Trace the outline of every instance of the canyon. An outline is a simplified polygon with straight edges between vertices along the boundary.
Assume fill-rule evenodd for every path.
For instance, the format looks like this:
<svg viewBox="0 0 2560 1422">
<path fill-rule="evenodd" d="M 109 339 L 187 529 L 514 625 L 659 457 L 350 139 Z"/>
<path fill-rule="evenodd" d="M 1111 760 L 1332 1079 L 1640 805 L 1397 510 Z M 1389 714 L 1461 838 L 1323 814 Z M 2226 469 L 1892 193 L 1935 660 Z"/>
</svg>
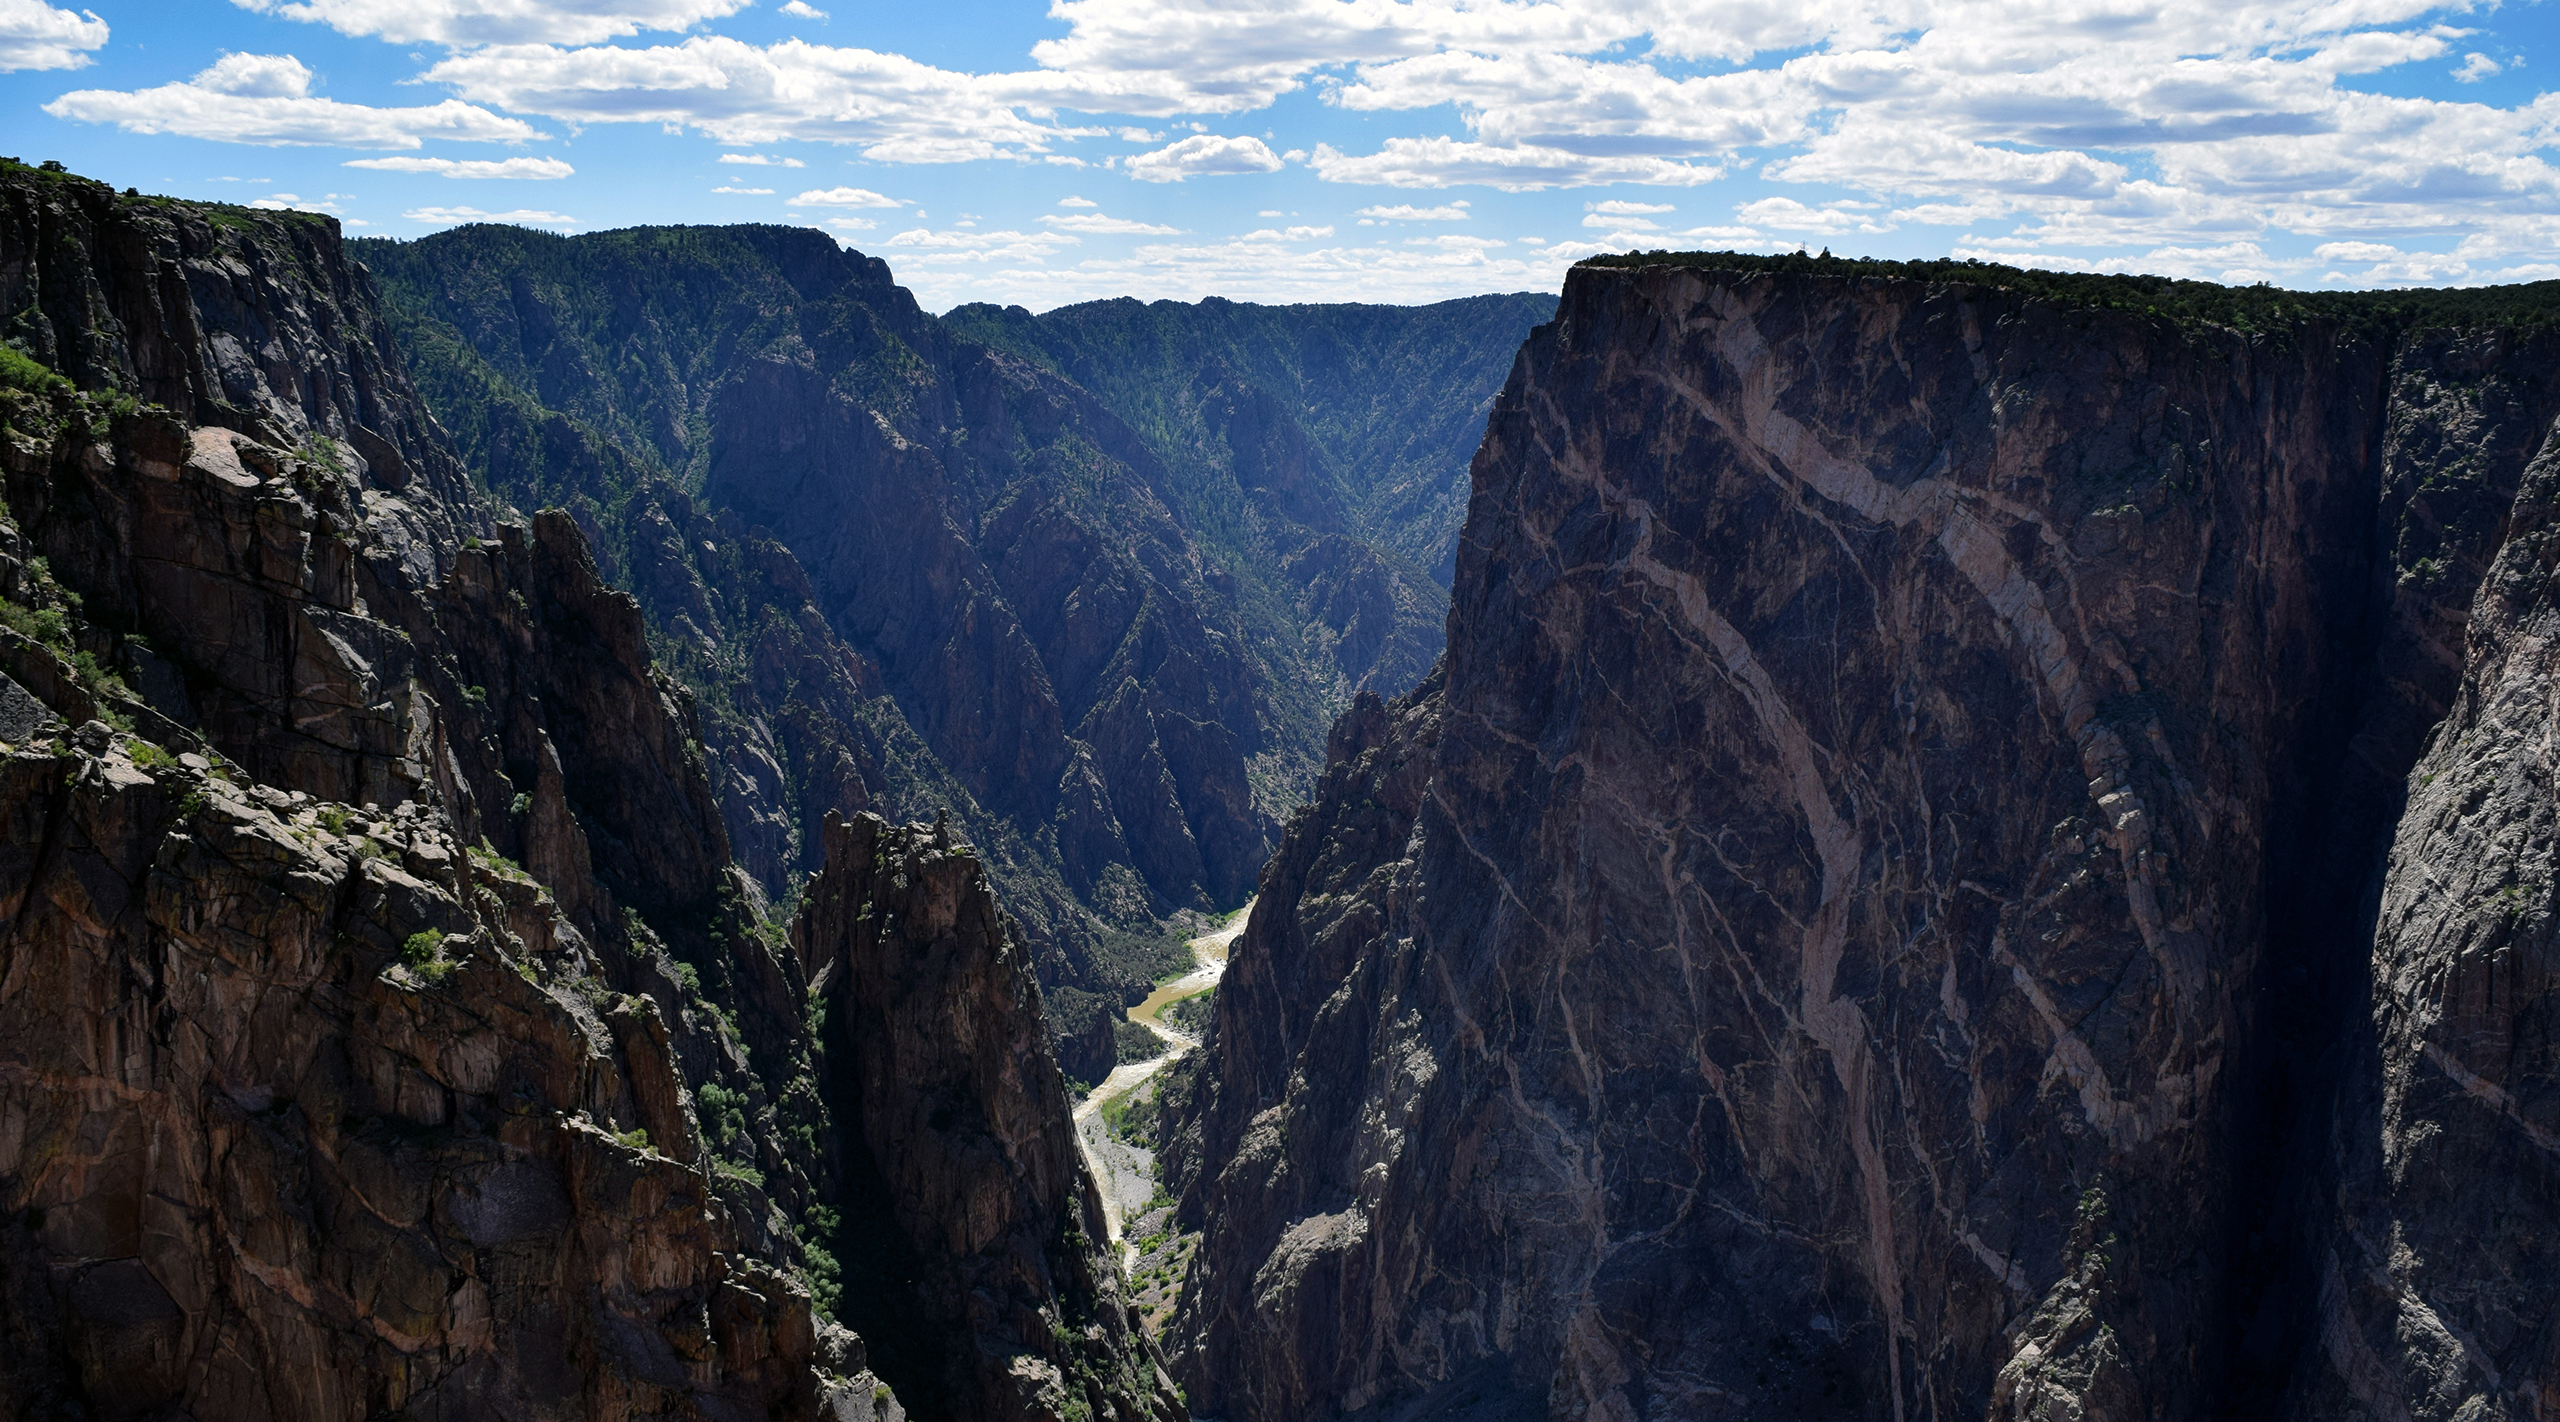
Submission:
<svg viewBox="0 0 2560 1422">
<path fill-rule="evenodd" d="M 1408 690 L 1437 655 L 1446 608 L 1444 562 L 1463 509 L 1466 465 L 1511 348 L 1554 308 L 1552 296 L 1485 297 L 1417 309 L 1101 303 L 1043 314 L 974 307 L 929 317 L 881 263 L 803 227 L 642 228 L 570 238 L 483 225 L 404 244 L 358 241 L 427 403 L 496 498 L 569 511 L 612 580 L 637 596 L 668 668 L 694 692 L 724 820 L 742 865 L 777 900 L 813 869 L 830 807 L 873 805 L 894 816 L 953 815 L 1031 940 L 1071 1075 L 1097 1082 L 1116 1064 L 1112 1019 L 1186 961 L 1179 943 L 1198 918 L 1243 902 L 1287 812 L 1313 780 L 1326 727 L 1356 689 Z"/>
<path fill-rule="evenodd" d="M 479 226 L 412 243 L 344 240 L 330 218 L 153 198 L 0 164 L 0 1258 L 0 1417 L 728 1417 L 1080 1420 L 2532 1418 L 2560 1397 L 2552 997 L 2560 288 L 2321 294 L 1937 263 L 1650 252 L 1579 263 L 1561 292 L 1398 308 L 1153 302 L 923 312 L 883 262 L 789 228 L 646 228 L 570 238 Z"/>
</svg>

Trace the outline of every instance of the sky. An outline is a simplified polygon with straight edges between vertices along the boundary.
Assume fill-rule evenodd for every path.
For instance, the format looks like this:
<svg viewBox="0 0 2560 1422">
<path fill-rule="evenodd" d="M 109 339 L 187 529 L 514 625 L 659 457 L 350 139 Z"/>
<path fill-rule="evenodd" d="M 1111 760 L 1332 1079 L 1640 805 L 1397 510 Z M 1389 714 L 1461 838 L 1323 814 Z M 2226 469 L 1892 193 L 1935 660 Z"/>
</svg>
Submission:
<svg viewBox="0 0 2560 1422">
<path fill-rule="evenodd" d="M 155 193 L 331 212 L 350 234 L 415 239 L 459 223 L 496 220 L 575 234 L 638 224 L 766 222 L 813 226 L 886 261 L 929 310 L 986 300 L 1041 309 L 1098 298 L 1423 302 L 1483 292 L 1556 289 L 1573 259 L 1628 248 L 1806 250 L 1892 258 L 1947 257 L 2327 289 L 2560 278 L 2559 0 L 2461 4 L 2374 0 L 1057 0 L 104 0 L 94 9 L 0 0 L 0 151 Z"/>
</svg>

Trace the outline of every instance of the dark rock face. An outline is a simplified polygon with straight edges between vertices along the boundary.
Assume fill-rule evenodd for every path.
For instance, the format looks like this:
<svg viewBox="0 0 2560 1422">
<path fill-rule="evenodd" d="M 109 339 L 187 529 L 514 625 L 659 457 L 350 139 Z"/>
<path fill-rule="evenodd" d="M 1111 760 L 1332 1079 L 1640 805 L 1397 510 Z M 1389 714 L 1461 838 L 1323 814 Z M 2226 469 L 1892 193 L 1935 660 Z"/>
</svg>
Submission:
<svg viewBox="0 0 2560 1422">
<path fill-rule="evenodd" d="M 1085 1415 L 1131 1422 L 1167 1422 L 1184 1415 L 1125 1299 L 1096 1189 L 1079 1153 L 1022 940 L 989 893 L 982 866 L 939 829 L 900 827 L 866 816 L 828 822 L 826 871 L 811 882 L 792 940 L 828 1023 L 824 1040 L 840 1106 L 847 1176 L 882 1195 L 884 1213 L 853 1221 L 848 1239 L 870 1256 L 916 1261 L 913 1295 L 884 1293 L 852 1300 L 853 1318 L 874 1341 L 871 1358 L 911 1405 L 978 1419 L 1027 1419 Z"/>
<path fill-rule="evenodd" d="M 1014 1175 L 983 1154 L 945 1162 L 932 1199 L 893 1197 L 841 1168 L 838 1092 L 819 1055 L 870 1051 L 868 1018 L 820 1042 L 800 961 L 758 919 L 706 767 L 694 703 L 654 662 L 639 603 L 606 583 L 571 512 L 502 519 L 459 483 L 385 473 L 459 468 L 386 341 L 369 357 L 341 338 L 381 328 L 329 225 L 143 199 L 15 168 L 0 172 L 0 211 L 43 216 L 0 229 L 0 271 L 46 288 L 78 272 L 89 295 L 39 306 L 49 351 L 101 386 L 0 389 L 7 502 L 0 524 L 0 1100 L 0 1416 L 903 1417 L 859 1337 L 820 1315 L 862 1279 L 875 1314 L 953 1269 L 936 1215 Z M 168 329 L 226 330 L 213 297 L 125 325 L 129 293 L 182 290 L 191 263 L 221 268 L 263 332 L 271 393 L 360 385 L 362 399 L 245 406 L 205 392 Z M 938 991 L 1009 992 L 1032 1004 L 994 1083 L 1013 1127 L 1072 1139 L 1020 953 L 912 989 L 920 1012 Z M 800 622 L 765 620 L 752 644 L 765 685 L 864 687 L 862 665 L 838 655 L 787 552 L 749 542 L 769 602 L 797 592 Z M 1078 1398 L 1132 1418 L 1180 1415 L 1124 1332 L 1077 1338 Z M 1078 1318 L 1118 1287 L 1109 1258 L 1017 1281 L 1016 1305 Z M 854 1196 L 920 1231 L 881 1258 L 828 1252 Z M 820 709 L 801 705 L 770 741 L 862 781 Z M 366 429 L 415 432 L 411 453 L 343 422 L 361 406 Z M 1016 1319 L 961 1320 L 1011 1339 Z"/>
<path fill-rule="evenodd" d="M 0 761 L 0 925 L 0 1122 L 0 1268 L 13 1344 L 0 1368 L 0 1416 L 51 1416 L 83 1399 L 96 1416 L 348 1417 L 377 1416 L 671 1417 L 817 1414 L 816 1333 L 804 1289 L 743 1249 L 700 1171 L 645 1142 L 684 1156 L 683 1086 L 665 1055 L 627 1052 L 585 991 L 602 969 L 549 896 L 472 858 L 431 813 L 342 820 L 342 808 L 155 758 L 149 770 L 93 721 L 97 749 L 19 750 Z M 664 1042 L 656 1004 L 635 1000 Z"/>
<path fill-rule="evenodd" d="M 2552 1379 L 2530 1252 L 2488 1242 L 2486 1206 L 2433 1214 L 2437 1251 L 2394 1256 L 2395 1209 L 2424 1213 L 2463 1177 L 2417 1170 L 2402 1124 L 2462 1132 L 2533 1218 L 2554 1177 L 2529 1125 L 2553 1078 L 2538 1056 L 2537 907 L 2501 919 L 2419 869 L 2405 829 L 2386 896 L 2364 1087 L 2339 1094 L 2333 1043 L 2358 1022 L 2359 922 L 2418 742 L 2452 698 L 2473 582 L 2498 651 L 2473 654 L 2463 717 L 2548 715 L 2494 687 L 2530 685 L 2542 576 L 2504 527 L 2520 474 L 2558 415 L 2549 338 L 2411 336 L 2308 320 L 2273 339 L 2048 304 L 1985 288 L 1659 267 L 1575 271 L 1558 318 L 1525 348 L 1479 452 L 1441 677 L 1343 718 L 1315 804 L 1292 824 L 1217 998 L 1217 1021 L 1170 1160 L 1205 1239 L 1181 1304 L 1177 1369 L 1203 1413 L 1250 1420 L 1338 1416 L 2193 1417 L 2280 1399 L 2324 1357 L 2372 1415 L 2451 1415 L 2467 1397 L 2505 1408 Z M 2493 751 L 2447 727 L 2429 754 L 2474 788 L 2415 801 L 2429 833 L 2507 846 L 2465 870 L 2523 905 L 2549 902 L 2532 847 L 2549 798 L 2513 732 Z M 2503 1061 L 2468 1091 L 2438 1061 Z M 2446 964 L 2477 960 L 2480 987 L 2457 998 Z M 2429 1280 L 2485 1280 L 2430 1304 Z"/>
<path fill-rule="evenodd" d="M 119 200 L 105 184 L 13 166 L 0 199 L 0 305 L 11 314 L 0 336 L 82 388 L 122 390 L 167 408 L 187 423 L 232 429 L 291 450 L 306 436 L 326 436 L 342 446 L 332 456 L 381 488 L 399 490 L 420 479 L 437 499 L 454 503 L 464 492 L 461 467 L 417 399 L 363 269 L 345 258 L 334 220 L 303 215 L 224 211 L 159 199 Z"/>
<path fill-rule="evenodd" d="M 2417 766 L 2384 881 L 2372 955 L 2370 1017 L 2342 1049 L 2349 1059 L 2331 1135 L 2337 1216 L 2320 1254 L 2314 1341 L 2293 1398 L 2297 1416 L 2377 1419 L 2534 1416 L 2560 1377 L 2560 1340 L 2550 1310 L 2560 1195 L 2555 1196 L 2560 1060 L 2555 1054 L 2554 827 L 2553 703 L 2556 567 L 2553 520 L 2560 501 L 2560 441 L 2546 441 L 2514 502 L 2508 537 L 2488 569 L 2469 619 L 2460 692 Z"/>
</svg>

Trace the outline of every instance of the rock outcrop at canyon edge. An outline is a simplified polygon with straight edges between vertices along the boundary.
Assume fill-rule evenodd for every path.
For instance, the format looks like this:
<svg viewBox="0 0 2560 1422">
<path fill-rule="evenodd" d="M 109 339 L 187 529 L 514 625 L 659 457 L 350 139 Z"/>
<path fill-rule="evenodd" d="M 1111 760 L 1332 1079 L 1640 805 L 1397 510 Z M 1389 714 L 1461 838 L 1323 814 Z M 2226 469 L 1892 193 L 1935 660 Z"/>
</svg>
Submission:
<svg viewBox="0 0 2560 1422">
<path fill-rule="evenodd" d="M 932 1197 L 860 1196 L 913 1225 L 914 1241 L 892 1261 L 845 1248 L 853 1195 L 877 1159 L 825 1058 L 870 1048 L 856 989 L 821 1042 L 799 959 L 753 911 L 754 886 L 734 863 L 688 696 L 652 662 L 639 606 L 604 582 L 572 517 L 501 518 L 471 491 L 379 319 L 370 282 L 326 219 L 175 203 L 12 164 L 0 166 L 0 396 L 7 503 L 0 526 L 0 1206 L 0 1417 L 876 1417 L 957 1415 L 941 1397 L 1012 1378 L 1013 1352 L 952 1342 L 1020 1334 L 1014 1317 L 948 1318 L 931 1346 L 857 1336 L 825 1315 L 927 1309 L 961 1201 L 1009 1190 L 1021 1166 L 1000 1153 L 947 1160 Z M 911 993 L 1011 991 L 1017 1011 L 998 1090 L 1048 1067 L 1047 1090 L 996 1104 L 1055 1135 L 1068 1131 L 1033 984 L 1018 954 Z M 1125 1331 L 1081 1337 L 1074 1411 L 1178 1417 L 1148 1350 Z M 1082 1319 L 1118 1286 L 1102 1243 L 1068 1236 L 1015 1300 Z M 1089 1190 L 1074 1159 L 1044 1166 L 1043 1189 Z"/>
<path fill-rule="evenodd" d="M 2548 1301 L 2552 1147 L 2550 549 L 2560 354 L 2546 297 L 2452 330 L 2423 309 L 2232 294 L 2214 321 L 2142 312 L 2140 290 L 1953 267 L 1918 280 L 1845 263 L 1727 259 L 1576 268 L 1557 318 L 1524 349 L 1478 454 L 1442 670 L 1407 699 L 1361 702 L 1338 724 L 1316 803 L 1293 822 L 1231 964 L 1171 1158 L 1202 1245 L 1172 1331 L 1195 1406 L 1236 1422 L 1332 1418 L 2534 1416 L 2560 1378 Z"/>
</svg>

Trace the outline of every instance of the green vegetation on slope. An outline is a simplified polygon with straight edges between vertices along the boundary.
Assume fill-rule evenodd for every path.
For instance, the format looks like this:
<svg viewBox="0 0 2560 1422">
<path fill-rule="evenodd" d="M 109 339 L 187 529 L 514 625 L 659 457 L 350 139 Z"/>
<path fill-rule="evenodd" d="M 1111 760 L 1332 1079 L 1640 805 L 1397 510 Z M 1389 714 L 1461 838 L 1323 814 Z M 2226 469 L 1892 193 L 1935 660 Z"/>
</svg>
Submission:
<svg viewBox="0 0 2560 1422">
<path fill-rule="evenodd" d="M 943 318 L 959 334 L 1035 361 L 1088 389 L 1146 441 L 1171 472 L 1191 524 L 1230 546 L 1251 546 L 1274 518 L 1353 534 L 1448 583 L 1468 491 L 1467 471 L 1490 407 L 1528 330 L 1553 317 L 1552 293 L 1513 293 L 1407 307 L 1347 304 L 1270 306 L 1208 298 L 1196 303 L 1118 299 L 1059 308 L 1035 317 L 1020 307 L 962 306 Z"/>
</svg>

